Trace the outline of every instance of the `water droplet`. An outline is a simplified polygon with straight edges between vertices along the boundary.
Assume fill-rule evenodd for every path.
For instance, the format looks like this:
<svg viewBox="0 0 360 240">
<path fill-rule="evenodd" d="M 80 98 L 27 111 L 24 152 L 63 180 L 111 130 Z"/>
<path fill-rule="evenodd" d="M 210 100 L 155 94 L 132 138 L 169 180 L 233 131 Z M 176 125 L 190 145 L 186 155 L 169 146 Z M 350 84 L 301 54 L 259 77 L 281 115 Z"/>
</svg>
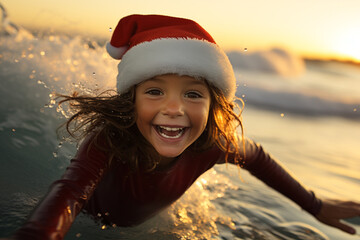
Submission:
<svg viewBox="0 0 360 240">
<path fill-rule="evenodd" d="M 280 115 L 281 117 L 285 117 L 283 116 L 286 114 L 282 113 Z"/>
<path fill-rule="evenodd" d="M 112 32 L 112 28 L 110 26 L 109 31 L 110 32 Z"/>
</svg>

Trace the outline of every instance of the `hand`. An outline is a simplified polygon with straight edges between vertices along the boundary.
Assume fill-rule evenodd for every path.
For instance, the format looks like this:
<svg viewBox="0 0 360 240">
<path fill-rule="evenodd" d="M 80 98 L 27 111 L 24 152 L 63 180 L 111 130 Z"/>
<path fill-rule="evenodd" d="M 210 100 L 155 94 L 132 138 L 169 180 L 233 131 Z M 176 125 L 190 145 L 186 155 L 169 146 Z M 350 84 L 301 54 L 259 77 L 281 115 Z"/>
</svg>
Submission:
<svg viewBox="0 0 360 240">
<path fill-rule="evenodd" d="M 319 213 L 315 216 L 319 221 L 323 223 L 339 229 L 350 234 L 355 234 L 356 232 L 354 228 L 340 221 L 342 219 L 357 217 L 360 217 L 360 203 L 350 201 L 332 200 L 327 199 L 322 201 L 322 207 Z"/>
</svg>

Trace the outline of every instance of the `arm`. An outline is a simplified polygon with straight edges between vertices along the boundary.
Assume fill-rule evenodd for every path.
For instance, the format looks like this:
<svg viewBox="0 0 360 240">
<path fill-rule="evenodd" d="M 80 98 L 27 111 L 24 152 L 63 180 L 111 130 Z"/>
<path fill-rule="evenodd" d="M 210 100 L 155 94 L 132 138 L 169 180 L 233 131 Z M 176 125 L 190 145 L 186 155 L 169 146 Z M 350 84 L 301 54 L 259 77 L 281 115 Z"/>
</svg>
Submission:
<svg viewBox="0 0 360 240">
<path fill-rule="evenodd" d="M 317 198 L 313 192 L 306 189 L 281 166 L 274 158 L 264 151 L 261 145 L 255 143 L 249 139 L 245 139 L 245 155 L 246 155 L 244 167 L 248 171 L 267 185 L 279 192 L 293 201 L 299 205 L 303 209 L 314 216 L 319 213 L 321 206 L 322 202 Z"/>
<path fill-rule="evenodd" d="M 326 224 L 340 229 L 351 234 L 355 234 L 355 229 L 339 221 L 342 219 L 360 216 L 360 204 L 358 203 L 333 200 L 321 200 L 317 198 L 313 192 L 306 189 L 293 177 L 274 159 L 267 153 L 263 149 L 261 146 L 248 139 L 245 139 L 245 153 L 246 155 L 244 168 L 248 170 L 253 175 L 269 186 L 295 202 L 303 209 L 314 216 L 320 221 Z M 241 149 L 240 152 L 242 152 L 242 141 L 239 145 Z M 229 160 L 231 163 L 231 158 Z"/>
<path fill-rule="evenodd" d="M 75 159 L 73 160 L 60 180 L 54 182 L 51 186 L 50 190 L 41 202 L 33 212 L 27 222 L 12 236 L 16 239 L 62 239 L 83 207 L 87 200 L 92 194 L 95 188 L 101 179 L 107 167 L 107 158 L 105 154 L 94 147 L 88 148 L 91 138 L 87 138 L 81 146 Z"/>
</svg>

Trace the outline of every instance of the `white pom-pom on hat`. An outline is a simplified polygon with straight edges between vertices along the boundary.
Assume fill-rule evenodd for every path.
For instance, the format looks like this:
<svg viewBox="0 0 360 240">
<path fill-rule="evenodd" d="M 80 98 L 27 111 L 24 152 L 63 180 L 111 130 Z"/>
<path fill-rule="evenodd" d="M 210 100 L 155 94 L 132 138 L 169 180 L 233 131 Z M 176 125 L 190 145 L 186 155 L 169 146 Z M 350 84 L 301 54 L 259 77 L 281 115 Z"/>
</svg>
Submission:
<svg viewBox="0 0 360 240">
<path fill-rule="evenodd" d="M 119 47 L 115 47 L 110 44 L 110 42 L 107 42 L 106 47 L 106 49 L 110 56 L 115 59 L 121 59 L 124 54 L 128 49 L 128 46 Z"/>
</svg>

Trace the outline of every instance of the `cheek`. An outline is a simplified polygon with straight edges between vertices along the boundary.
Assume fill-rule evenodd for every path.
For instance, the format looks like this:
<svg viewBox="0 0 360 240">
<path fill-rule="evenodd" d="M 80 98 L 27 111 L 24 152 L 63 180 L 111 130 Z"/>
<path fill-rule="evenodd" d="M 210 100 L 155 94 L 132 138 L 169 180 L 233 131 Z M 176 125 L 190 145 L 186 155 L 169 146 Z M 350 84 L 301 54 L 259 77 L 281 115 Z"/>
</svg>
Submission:
<svg viewBox="0 0 360 240">
<path fill-rule="evenodd" d="M 193 112 L 193 118 L 195 122 L 201 129 L 202 130 L 204 130 L 207 124 L 209 113 L 209 109 L 208 107 L 204 107 L 200 109 L 197 109 L 199 110 Z"/>
<path fill-rule="evenodd" d="M 150 115 L 148 113 L 149 110 L 147 108 L 143 107 L 145 105 L 143 104 L 139 104 L 139 103 L 137 100 L 135 104 L 136 120 L 136 124 L 139 130 L 143 133 L 144 130 L 148 121 L 148 117 L 146 116 Z"/>
<path fill-rule="evenodd" d="M 151 109 L 153 108 L 149 107 L 149 103 L 144 100 L 144 99 L 137 97 L 135 100 L 135 110 L 137 117 L 137 119 L 142 121 L 144 120 L 150 115 L 151 111 Z M 146 106 L 148 107 L 145 107 Z"/>
<path fill-rule="evenodd" d="M 150 123 L 152 119 L 152 116 L 150 108 L 147 108 L 139 106 L 140 107 L 136 108 L 136 114 L 137 116 L 136 123 L 139 129 L 143 129 L 145 126 L 146 125 Z"/>
<path fill-rule="evenodd" d="M 147 109 L 140 106 L 141 107 L 137 107 L 136 109 L 137 119 L 142 121 L 143 120 L 149 115 L 148 111 Z"/>
</svg>

